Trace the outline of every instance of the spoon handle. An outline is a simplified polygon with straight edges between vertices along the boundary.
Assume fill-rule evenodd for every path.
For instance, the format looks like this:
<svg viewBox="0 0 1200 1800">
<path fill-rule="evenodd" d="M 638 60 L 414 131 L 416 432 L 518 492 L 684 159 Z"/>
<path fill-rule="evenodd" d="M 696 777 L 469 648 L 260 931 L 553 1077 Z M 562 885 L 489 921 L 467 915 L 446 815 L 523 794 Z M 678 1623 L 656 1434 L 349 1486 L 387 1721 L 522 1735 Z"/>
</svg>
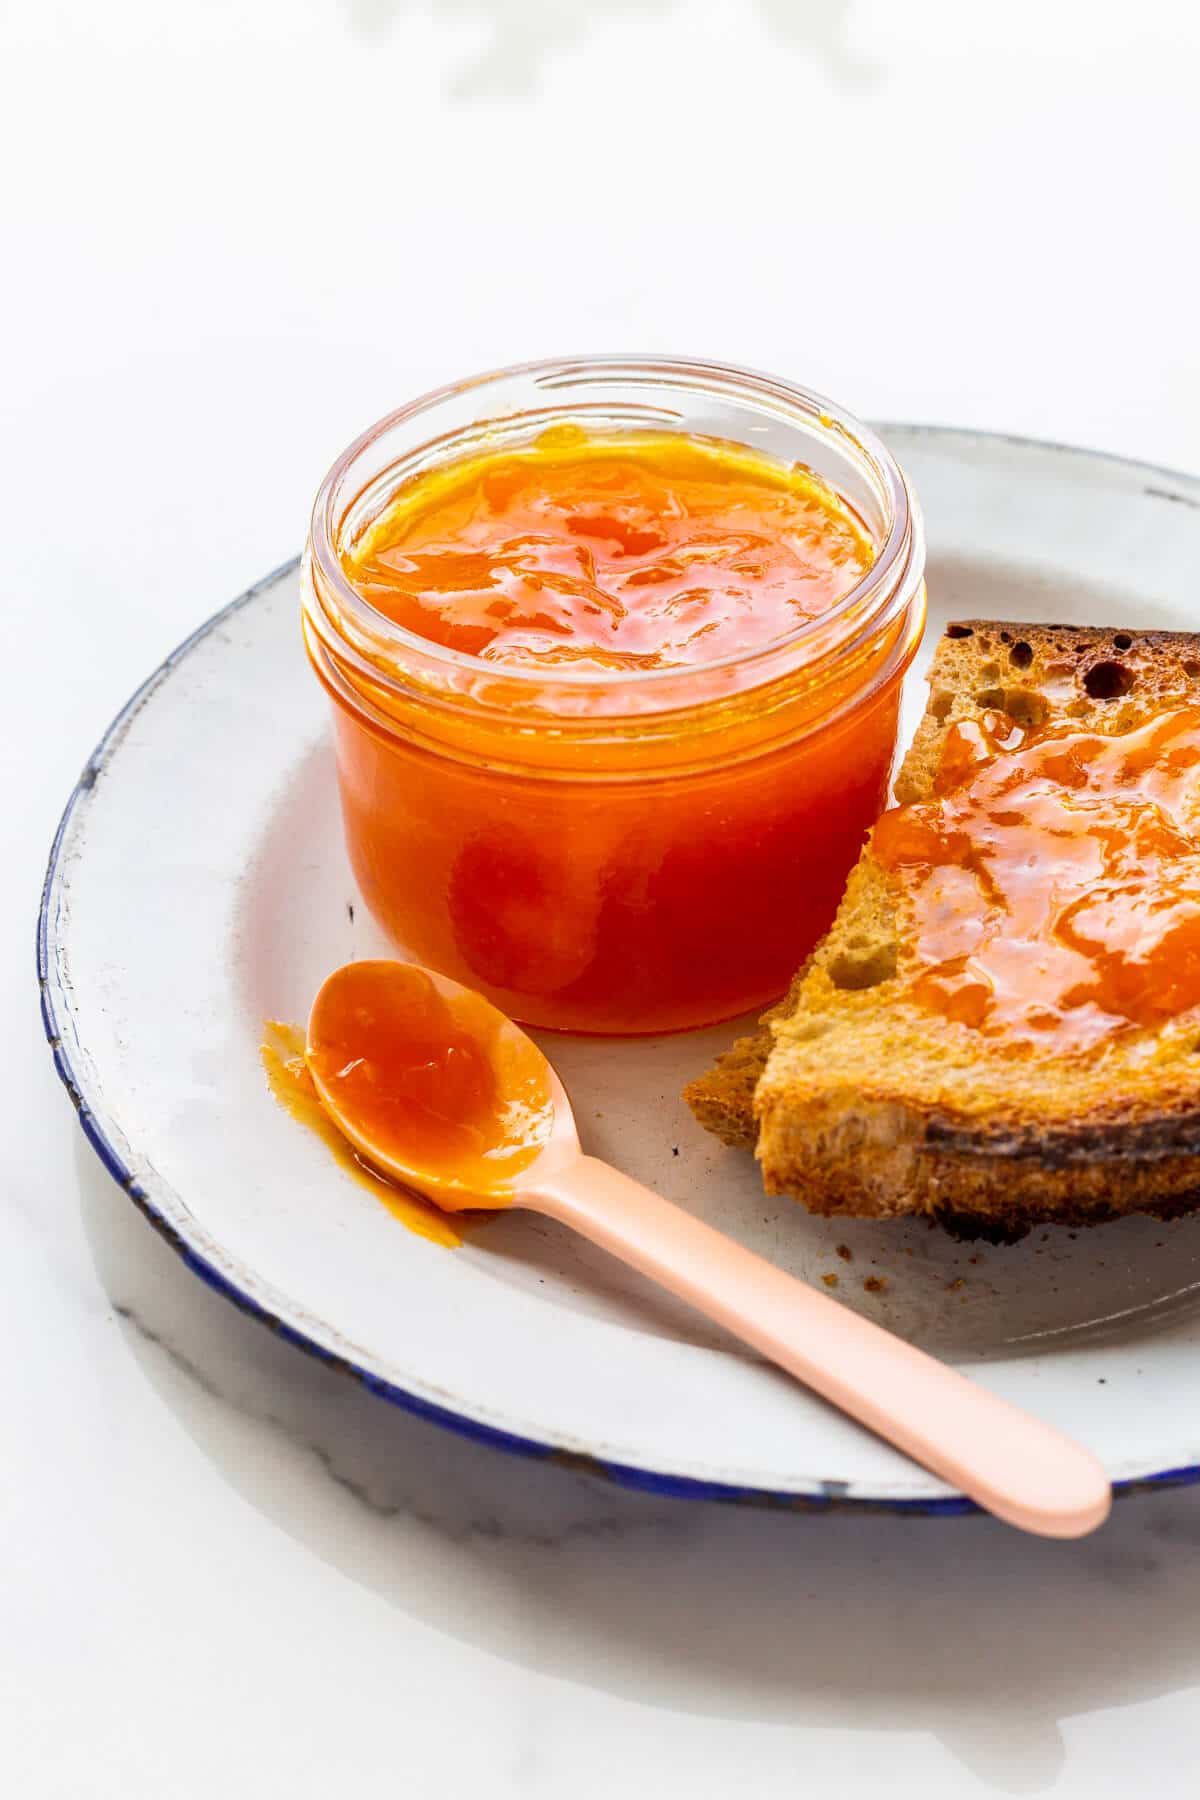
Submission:
<svg viewBox="0 0 1200 1800">
<path fill-rule="evenodd" d="M 598 1159 L 582 1155 L 520 1194 L 518 1202 L 566 1224 L 720 1323 L 773 1362 L 1003 1520 L 1024 1530 L 1058 1538 L 1084 1535 L 1103 1522 L 1111 1505 L 1110 1485 L 1100 1464 L 1081 1446 L 938 1361 L 810 1287 Z"/>
</svg>

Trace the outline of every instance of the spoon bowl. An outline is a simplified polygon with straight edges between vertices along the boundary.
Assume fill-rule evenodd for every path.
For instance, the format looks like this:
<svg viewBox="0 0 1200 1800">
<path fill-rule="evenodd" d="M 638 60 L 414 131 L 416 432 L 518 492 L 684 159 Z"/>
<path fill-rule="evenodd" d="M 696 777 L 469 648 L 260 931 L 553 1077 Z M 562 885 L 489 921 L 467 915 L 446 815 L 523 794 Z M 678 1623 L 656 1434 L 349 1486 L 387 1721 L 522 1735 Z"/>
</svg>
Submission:
<svg viewBox="0 0 1200 1800">
<path fill-rule="evenodd" d="M 323 1108 L 360 1155 L 389 1178 L 416 1189 L 447 1211 L 513 1205 L 517 1181 L 581 1153 L 572 1110 L 563 1085 L 545 1055 L 519 1026 L 472 989 L 417 965 L 383 959 L 345 964 L 326 979 L 313 1002 L 307 1028 L 306 1061 Z"/>
</svg>

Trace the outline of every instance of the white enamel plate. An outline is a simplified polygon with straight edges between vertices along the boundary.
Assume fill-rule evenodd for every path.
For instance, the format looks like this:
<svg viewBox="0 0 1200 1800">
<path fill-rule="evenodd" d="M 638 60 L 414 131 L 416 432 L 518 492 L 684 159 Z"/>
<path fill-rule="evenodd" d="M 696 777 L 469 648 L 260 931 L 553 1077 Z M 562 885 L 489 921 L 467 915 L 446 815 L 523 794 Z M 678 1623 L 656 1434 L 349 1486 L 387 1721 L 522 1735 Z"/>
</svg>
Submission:
<svg viewBox="0 0 1200 1800">
<path fill-rule="evenodd" d="M 389 1399 L 509 1450 L 582 1459 L 616 1479 L 668 1492 L 957 1511 L 966 1501 L 601 1254 L 532 1216 L 505 1215 L 450 1250 L 410 1233 L 273 1101 L 257 1057 L 265 1018 L 302 1021 L 322 977 L 343 960 L 388 952 L 358 898 L 343 852 L 324 703 L 301 650 L 295 567 L 273 575 L 210 620 L 141 687 L 97 750 L 68 806 L 51 858 L 39 935 L 44 1014 L 56 1062 L 93 1146 L 132 1198 L 204 1279 L 307 1349 L 340 1365 Z M 736 1032 L 732 1026 L 651 1041 L 543 1038 L 572 1092 L 585 1145 L 810 1281 L 833 1276 L 837 1297 L 965 1367 L 981 1382 L 1085 1441 L 1120 1485 L 1200 1477 L 1200 1427 L 1193 1404 L 1200 1335 L 1200 1221 L 1128 1220 L 1090 1232 L 1042 1231 L 1013 1249 L 960 1245 L 930 1229 L 818 1221 L 793 1202 L 764 1198 L 752 1159 L 720 1147 L 689 1118 L 678 1091 Z M 1051 445 L 899 426 L 883 433 L 912 477 L 928 515 L 931 644 L 948 616 L 979 615 L 1145 628 L 1195 627 L 1200 544 L 1200 481 Z M 907 692 L 906 731 L 924 704 L 920 664 Z"/>
</svg>

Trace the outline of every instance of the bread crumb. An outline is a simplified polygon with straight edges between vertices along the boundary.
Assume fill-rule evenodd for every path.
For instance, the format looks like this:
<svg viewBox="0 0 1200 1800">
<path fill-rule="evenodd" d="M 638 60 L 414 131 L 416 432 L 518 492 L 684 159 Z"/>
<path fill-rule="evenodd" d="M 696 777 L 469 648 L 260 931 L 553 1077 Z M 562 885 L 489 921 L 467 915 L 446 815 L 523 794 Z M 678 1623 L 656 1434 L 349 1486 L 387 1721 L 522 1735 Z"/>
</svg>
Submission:
<svg viewBox="0 0 1200 1800">
<path fill-rule="evenodd" d="M 961 1290 L 965 1285 L 964 1278 L 958 1277 L 946 1283 L 947 1291 L 954 1292 Z"/>
<path fill-rule="evenodd" d="M 836 1273 L 827 1273 L 822 1276 L 822 1281 L 827 1287 L 834 1288 L 838 1286 L 839 1279 Z"/>
<path fill-rule="evenodd" d="M 886 1292 L 888 1288 L 888 1280 L 877 1276 L 869 1276 L 864 1279 L 863 1286 L 865 1291 L 874 1294 Z"/>
<path fill-rule="evenodd" d="M 846 1262 L 852 1261 L 852 1252 L 849 1246 L 844 1243 L 840 1243 L 835 1248 L 836 1255 Z"/>
</svg>

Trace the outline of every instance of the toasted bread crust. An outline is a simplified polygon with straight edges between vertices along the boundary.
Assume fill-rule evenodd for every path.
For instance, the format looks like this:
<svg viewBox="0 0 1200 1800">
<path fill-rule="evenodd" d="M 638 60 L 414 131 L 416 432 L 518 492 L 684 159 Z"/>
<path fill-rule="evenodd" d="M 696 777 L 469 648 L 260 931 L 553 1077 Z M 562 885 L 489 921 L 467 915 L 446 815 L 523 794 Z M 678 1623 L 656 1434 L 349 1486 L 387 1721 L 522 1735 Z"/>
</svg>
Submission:
<svg viewBox="0 0 1200 1800">
<path fill-rule="evenodd" d="M 714 1068 L 687 1085 L 683 1096 L 700 1123 L 729 1146 L 754 1150 L 759 1132 L 754 1111 L 754 1096 L 773 1042 L 772 1028 L 775 1021 L 787 1016 L 795 1005 L 810 963 L 806 962 L 795 976 L 788 994 L 762 1015 L 757 1032 L 736 1040 L 720 1057 Z"/>
<path fill-rule="evenodd" d="M 852 874 L 837 918 L 784 1002 L 687 1092 L 696 1115 L 729 1143 L 757 1143 L 767 1191 L 800 1193 L 810 1210 L 878 1218 L 923 1215 L 965 1234 L 1009 1241 L 1041 1222 L 1088 1224 L 1136 1211 L 1165 1216 L 1200 1206 L 1200 1038 L 1194 1017 L 1139 1036 L 1137 1056 L 1120 1046 L 1083 1062 L 996 1054 L 964 1026 L 917 1016 L 896 1002 L 905 946 L 896 915 L 896 887 L 866 850 Z M 1014 624 L 967 620 L 950 626 L 934 653 L 927 709 L 895 783 L 899 801 L 928 796 L 947 728 L 987 710 L 1006 711 L 1023 723 L 1068 722 L 1105 732 L 1127 730 L 1171 703 L 1200 700 L 1200 635 Z"/>
</svg>

